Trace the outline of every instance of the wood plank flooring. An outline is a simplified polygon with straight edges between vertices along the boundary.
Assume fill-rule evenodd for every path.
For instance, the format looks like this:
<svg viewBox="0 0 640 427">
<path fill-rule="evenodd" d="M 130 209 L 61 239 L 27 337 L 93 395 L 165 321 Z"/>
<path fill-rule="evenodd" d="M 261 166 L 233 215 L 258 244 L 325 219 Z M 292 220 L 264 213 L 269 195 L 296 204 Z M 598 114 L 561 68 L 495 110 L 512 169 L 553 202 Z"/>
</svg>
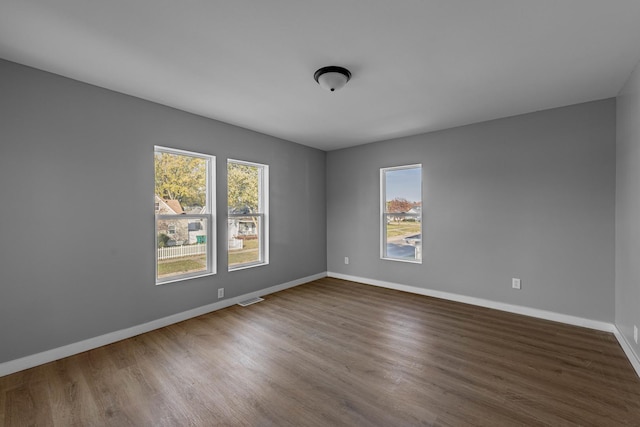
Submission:
<svg viewBox="0 0 640 427">
<path fill-rule="evenodd" d="M 0 426 L 366 426 L 610 426 L 623 425 L 640 426 L 640 381 L 612 334 L 330 278 L 326 278 L 265 297 L 265 301 L 245 308 L 235 306 L 42 366 L 0 378 Z"/>
</svg>

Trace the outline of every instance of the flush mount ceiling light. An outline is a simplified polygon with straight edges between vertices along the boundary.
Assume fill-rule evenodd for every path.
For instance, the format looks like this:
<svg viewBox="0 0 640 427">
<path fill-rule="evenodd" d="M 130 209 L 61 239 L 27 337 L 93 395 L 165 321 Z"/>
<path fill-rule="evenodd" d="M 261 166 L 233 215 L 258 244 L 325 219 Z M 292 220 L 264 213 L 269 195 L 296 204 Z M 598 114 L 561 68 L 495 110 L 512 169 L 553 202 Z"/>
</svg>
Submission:
<svg viewBox="0 0 640 427">
<path fill-rule="evenodd" d="M 351 72 L 345 68 L 337 66 L 328 66 L 318 69 L 314 74 L 314 79 L 318 82 L 321 87 L 332 92 L 340 89 L 351 79 Z"/>
</svg>

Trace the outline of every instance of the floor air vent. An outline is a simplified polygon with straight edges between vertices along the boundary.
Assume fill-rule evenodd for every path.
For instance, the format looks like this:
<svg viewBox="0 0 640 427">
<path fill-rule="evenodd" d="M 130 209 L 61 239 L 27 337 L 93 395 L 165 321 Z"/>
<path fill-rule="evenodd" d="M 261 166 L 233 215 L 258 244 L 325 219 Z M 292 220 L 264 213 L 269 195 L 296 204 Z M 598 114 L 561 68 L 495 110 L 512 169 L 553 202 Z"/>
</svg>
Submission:
<svg viewBox="0 0 640 427">
<path fill-rule="evenodd" d="M 264 299 L 259 297 L 255 297 L 244 301 L 239 302 L 238 305 L 245 307 L 249 305 L 263 301 L 264 301 Z"/>
</svg>

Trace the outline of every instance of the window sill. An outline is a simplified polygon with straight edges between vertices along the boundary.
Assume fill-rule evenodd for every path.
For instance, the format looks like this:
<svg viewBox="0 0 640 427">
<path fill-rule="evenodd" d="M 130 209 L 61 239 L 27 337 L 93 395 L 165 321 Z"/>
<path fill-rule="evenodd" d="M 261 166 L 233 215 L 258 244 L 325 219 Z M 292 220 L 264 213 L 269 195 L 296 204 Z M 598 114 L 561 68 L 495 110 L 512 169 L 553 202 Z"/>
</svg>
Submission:
<svg viewBox="0 0 640 427">
<path fill-rule="evenodd" d="M 259 262 L 255 263 L 247 264 L 240 265 L 236 267 L 229 267 L 228 270 L 230 272 L 248 269 L 261 266 L 267 265 L 270 263 L 266 262 Z"/>
<path fill-rule="evenodd" d="M 391 258 L 381 257 L 380 259 L 387 261 L 391 261 L 407 263 L 416 264 L 422 264 L 422 260 L 410 260 L 395 258 Z"/>
<path fill-rule="evenodd" d="M 207 272 L 205 273 L 187 276 L 179 277 L 172 279 L 165 280 L 161 281 L 156 281 L 155 285 L 157 286 L 162 285 L 168 284 L 185 281 L 187 280 L 205 277 L 214 275 L 217 273 L 215 272 Z"/>
</svg>

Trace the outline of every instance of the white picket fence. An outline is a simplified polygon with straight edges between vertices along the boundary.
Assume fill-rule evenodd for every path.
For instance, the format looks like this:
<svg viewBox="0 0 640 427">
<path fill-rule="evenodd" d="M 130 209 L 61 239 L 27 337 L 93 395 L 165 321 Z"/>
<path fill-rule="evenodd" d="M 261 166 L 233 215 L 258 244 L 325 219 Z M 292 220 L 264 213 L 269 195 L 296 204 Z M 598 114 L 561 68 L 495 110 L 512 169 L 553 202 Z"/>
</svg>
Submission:
<svg viewBox="0 0 640 427">
<path fill-rule="evenodd" d="M 194 245 L 189 245 L 166 247 L 158 248 L 158 260 L 170 259 L 175 258 L 205 254 L 206 254 L 206 244 L 192 244 Z"/>
</svg>

